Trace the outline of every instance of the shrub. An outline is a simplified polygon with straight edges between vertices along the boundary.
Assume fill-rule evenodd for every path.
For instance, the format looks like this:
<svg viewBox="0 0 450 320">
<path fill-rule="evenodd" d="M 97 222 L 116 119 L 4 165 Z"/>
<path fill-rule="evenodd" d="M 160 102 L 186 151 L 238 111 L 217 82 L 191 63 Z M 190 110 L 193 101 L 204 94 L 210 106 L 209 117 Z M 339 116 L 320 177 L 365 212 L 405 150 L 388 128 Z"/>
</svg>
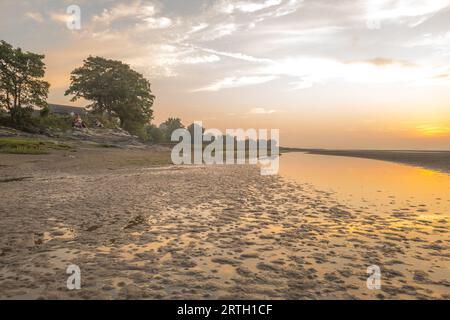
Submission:
<svg viewBox="0 0 450 320">
<path fill-rule="evenodd" d="M 146 127 L 146 129 L 148 136 L 150 142 L 155 143 L 160 143 L 164 141 L 164 134 L 162 130 L 156 126 L 154 125 L 150 125 Z"/>
<path fill-rule="evenodd" d="M 33 109 L 28 107 L 17 107 L 11 109 L 10 113 L 12 121 L 17 126 L 25 128 L 32 124 L 32 117 Z"/>
<path fill-rule="evenodd" d="M 41 109 L 40 114 L 41 117 L 48 117 L 50 113 L 50 110 L 48 106 L 45 106 L 45 107 Z"/>
<path fill-rule="evenodd" d="M 123 129 L 127 131 L 131 134 L 136 136 L 142 140 L 145 141 L 149 140 L 148 139 L 148 135 L 144 124 L 139 123 L 131 121 L 124 121 L 123 126 L 122 124 Z"/>
<path fill-rule="evenodd" d="M 39 129 L 44 130 L 48 129 L 53 130 L 58 129 L 56 130 L 66 131 L 71 129 L 73 120 L 71 116 L 65 116 L 65 117 L 49 114 L 51 115 L 49 115 L 45 117 L 40 116 L 42 117 L 33 118 L 33 125 Z"/>
</svg>

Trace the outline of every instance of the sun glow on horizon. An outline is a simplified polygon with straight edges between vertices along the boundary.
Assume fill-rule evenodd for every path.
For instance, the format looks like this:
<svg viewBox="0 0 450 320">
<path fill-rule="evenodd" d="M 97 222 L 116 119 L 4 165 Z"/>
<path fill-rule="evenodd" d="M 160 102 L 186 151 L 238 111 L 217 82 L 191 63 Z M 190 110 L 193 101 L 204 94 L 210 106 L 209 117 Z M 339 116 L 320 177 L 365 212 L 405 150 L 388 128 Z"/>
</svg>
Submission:
<svg viewBox="0 0 450 320">
<path fill-rule="evenodd" d="M 450 136 L 450 126 L 437 124 L 423 124 L 425 125 L 420 125 L 416 127 L 417 131 L 420 134 L 424 136 L 430 137 L 441 136 Z"/>
</svg>

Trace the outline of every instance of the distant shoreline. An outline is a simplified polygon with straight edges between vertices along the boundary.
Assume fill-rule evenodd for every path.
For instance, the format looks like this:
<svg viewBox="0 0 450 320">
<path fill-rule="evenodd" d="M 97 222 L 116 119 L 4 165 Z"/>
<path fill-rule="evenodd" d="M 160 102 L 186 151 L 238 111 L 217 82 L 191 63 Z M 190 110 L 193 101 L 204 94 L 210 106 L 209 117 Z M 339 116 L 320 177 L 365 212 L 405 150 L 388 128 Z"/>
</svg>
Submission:
<svg viewBox="0 0 450 320">
<path fill-rule="evenodd" d="M 279 149 L 282 153 L 295 152 L 302 152 L 310 154 L 360 158 L 387 161 L 421 167 L 450 174 L 450 151 L 435 151 L 403 150 L 350 150 L 316 149 L 290 148 L 283 147 Z"/>
</svg>

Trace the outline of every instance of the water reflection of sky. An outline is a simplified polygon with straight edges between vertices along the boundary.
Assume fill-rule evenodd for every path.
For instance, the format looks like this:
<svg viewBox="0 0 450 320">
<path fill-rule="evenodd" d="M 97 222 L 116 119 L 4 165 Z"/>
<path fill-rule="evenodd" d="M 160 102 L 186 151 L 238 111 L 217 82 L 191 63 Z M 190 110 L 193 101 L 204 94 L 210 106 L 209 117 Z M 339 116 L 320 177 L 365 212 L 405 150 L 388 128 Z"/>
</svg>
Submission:
<svg viewBox="0 0 450 320">
<path fill-rule="evenodd" d="M 301 183 L 308 183 L 314 185 L 318 190 L 332 191 L 342 203 L 362 207 L 379 207 L 380 211 L 391 208 L 408 207 L 424 215 L 435 213 L 450 215 L 450 175 L 421 168 L 383 161 L 357 158 L 314 155 L 299 153 L 286 153 L 281 158 L 280 175 L 295 180 Z"/>
</svg>

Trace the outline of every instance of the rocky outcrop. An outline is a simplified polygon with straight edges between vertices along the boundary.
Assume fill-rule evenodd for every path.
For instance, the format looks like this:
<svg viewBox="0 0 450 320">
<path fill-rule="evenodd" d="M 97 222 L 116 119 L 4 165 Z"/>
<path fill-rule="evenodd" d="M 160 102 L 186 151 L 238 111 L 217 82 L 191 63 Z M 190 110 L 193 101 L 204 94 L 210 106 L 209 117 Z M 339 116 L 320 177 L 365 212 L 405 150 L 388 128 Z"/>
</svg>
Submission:
<svg viewBox="0 0 450 320">
<path fill-rule="evenodd" d="M 55 139 L 62 140 L 77 141 L 114 147 L 131 146 L 145 146 L 138 138 L 139 137 L 130 134 L 126 131 L 121 129 L 86 129 L 80 130 L 76 129 L 64 131 L 60 130 L 47 130 L 41 134 L 29 133 L 11 128 L 0 126 L 0 137 L 20 137 L 40 139 Z"/>
</svg>

